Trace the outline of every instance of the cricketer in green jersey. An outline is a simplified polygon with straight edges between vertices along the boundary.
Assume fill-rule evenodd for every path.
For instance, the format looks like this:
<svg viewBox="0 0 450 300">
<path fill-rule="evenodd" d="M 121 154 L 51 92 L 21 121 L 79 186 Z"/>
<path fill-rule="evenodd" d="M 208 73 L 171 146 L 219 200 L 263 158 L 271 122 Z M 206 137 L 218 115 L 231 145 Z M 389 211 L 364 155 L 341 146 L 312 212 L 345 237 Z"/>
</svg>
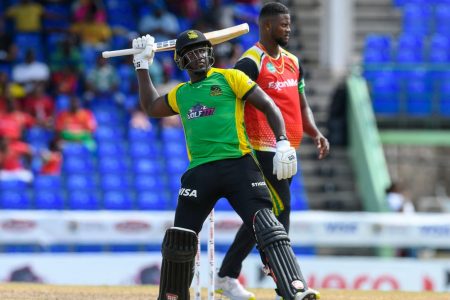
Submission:
<svg viewBox="0 0 450 300">
<path fill-rule="evenodd" d="M 286 137 L 285 126 L 281 113 L 270 97 L 241 71 L 212 68 L 214 62 L 212 45 L 202 33 L 196 30 L 188 30 L 178 35 L 175 49 L 175 61 L 180 69 L 187 71 L 190 81 L 178 85 L 166 95 L 159 96 L 148 73 L 148 68 L 154 57 L 154 37 L 147 35 L 133 40 L 133 48 L 143 50 L 133 57 L 139 85 L 139 97 L 142 108 L 150 117 L 162 117 L 180 114 L 183 125 L 190 163 L 188 170 L 183 174 L 175 213 L 174 226 L 167 230 L 162 245 L 162 259 L 159 300 L 183 300 L 190 299 L 189 290 L 194 274 L 194 263 L 198 240 L 197 236 L 206 218 L 220 197 L 226 198 L 248 228 L 252 228 L 264 266 L 276 283 L 278 290 L 285 300 L 300 299 L 315 300 L 305 293 L 306 283 L 301 273 L 284 227 L 278 222 L 273 213 L 270 194 L 261 171 L 252 154 L 252 149 L 247 139 L 243 115 L 245 100 L 265 114 L 270 126 L 278 140 L 274 160 L 274 174 L 283 179 L 292 177 L 297 172 L 297 161 L 295 149 L 290 144 Z"/>
</svg>

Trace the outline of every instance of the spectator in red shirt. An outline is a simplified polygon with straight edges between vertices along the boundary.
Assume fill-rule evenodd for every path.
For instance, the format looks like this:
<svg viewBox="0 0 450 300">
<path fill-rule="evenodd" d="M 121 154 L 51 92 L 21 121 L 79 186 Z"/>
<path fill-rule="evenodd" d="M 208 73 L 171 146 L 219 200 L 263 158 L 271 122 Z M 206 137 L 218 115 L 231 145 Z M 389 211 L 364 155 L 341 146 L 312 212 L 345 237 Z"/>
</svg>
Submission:
<svg viewBox="0 0 450 300">
<path fill-rule="evenodd" d="M 4 137 L 8 139 L 8 140 L 17 141 L 22 139 L 24 129 L 28 128 L 34 125 L 34 120 L 32 116 L 27 113 L 21 111 L 17 109 L 17 101 L 10 97 L 6 98 L 6 112 L 3 113 L 0 118 L 0 137 Z"/>
<path fill-rule="evenodd" d="M 96 129 L 97 124 L 93 113 L 89 110 L 81 107 L 80 101 L 75 95 L 70 98 L 69 110 L 60 112 L 57 116 L 56 121 L 56 130 L 59 138 L 64 141 L 77 142 L 83 143 L 88 149 L 93 150 L 95 149 L 95 143 L 92 135 Z"/>
<path fill-rule="evenodd" d="M 60 175 L 61 171 L 63 156 L 61 150 L 59 141 L 57 139 L 53 139 L 49 144 L 49 149 L 44 151 L 41 155 L 43 162 L 40 172 L 43 175 Z"/>
<path fill-rule="evenodd" d="M 43 83 L 38 83 L 35 87 L 29 96 L 25 98 L 24 105 L 24 111 L 34 117 L 38 124 L 44 127 L 51 128 L 53 124 L 54 106 L 54 102 L 52 97 L 45 93 L 45 87 Z"/>
<path fill-rule="evenodd" d="M 22 162 L 23 160 L 28 168 L 31 165 L 32 155 L 32 151 L 29 145 L 23 142 L 19 141 L 10 141 L 0 136 L 0 180 L 18 180 L 27 182 L 31 182 L 33 179 L 33 175 L 31 171 L 27 168 L 26 168 Z"/>
</svg>

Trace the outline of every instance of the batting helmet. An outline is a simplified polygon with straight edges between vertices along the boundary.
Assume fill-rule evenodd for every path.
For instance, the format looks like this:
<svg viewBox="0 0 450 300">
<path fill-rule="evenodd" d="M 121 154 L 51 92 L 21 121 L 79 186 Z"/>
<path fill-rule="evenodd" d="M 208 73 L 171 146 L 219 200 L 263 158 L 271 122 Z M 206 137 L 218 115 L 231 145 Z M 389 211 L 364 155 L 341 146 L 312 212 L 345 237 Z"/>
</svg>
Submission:
<svg viewBox="0 0 450 300">
<path fill-rule="evenodd" d="M 187 30 L 179 34 L 176 41 L 175 50 L 175 55 L 174 59 L 180 69 L 185 69 L 187 65 L 188 65 L 193 61 L 186 61 L 183 58 L 188 51 L 194 46 L 199 45 L 205 45 L 208 49 L 208 57 L 210 65 L 214 62 L 212 55 L 212 46 L 211 42 L 207 39 L 203 33 L 197 30 Z"/>
</svg>

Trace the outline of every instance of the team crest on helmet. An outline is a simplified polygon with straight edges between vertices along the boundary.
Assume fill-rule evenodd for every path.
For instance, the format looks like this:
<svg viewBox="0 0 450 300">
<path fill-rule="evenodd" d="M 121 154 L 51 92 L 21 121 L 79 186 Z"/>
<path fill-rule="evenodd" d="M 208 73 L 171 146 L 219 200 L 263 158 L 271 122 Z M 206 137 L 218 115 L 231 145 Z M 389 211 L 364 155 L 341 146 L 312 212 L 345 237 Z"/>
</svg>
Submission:
<svg viewBox="0 0 450 300">
<path fill-rule="evenodd" d="M 187 32 L 188 38 L 191 39 L 197 39 L 198 37 L 198 35 L 195 31 L 191 30 Z"/>
<path fill-rule="evenodd" d="M 188 121 L 189 120 L 197 118 L 210 116 L 214 114 L 215 108 L 209 108 L 202 104 L 198 103 L 192 107 L 188 110 L 187 117 Z"/>
<path fill-rule="evenodd" d="M 220 87 L 221 86 L 216 85 L 212 85 L 214 86 L 211 86 L 210 91 L 210 95 L 213 96 L 218 96 L 222 95 L 222 91 Z"/>
<path fill-rule="evenodd" d="M 269 72 L 270 71 L 272 73 L 274 73 L 276 70 L 274 66 L 271 62 L 268 62 L 266 65 L 266 66 Z"/>
</svg>

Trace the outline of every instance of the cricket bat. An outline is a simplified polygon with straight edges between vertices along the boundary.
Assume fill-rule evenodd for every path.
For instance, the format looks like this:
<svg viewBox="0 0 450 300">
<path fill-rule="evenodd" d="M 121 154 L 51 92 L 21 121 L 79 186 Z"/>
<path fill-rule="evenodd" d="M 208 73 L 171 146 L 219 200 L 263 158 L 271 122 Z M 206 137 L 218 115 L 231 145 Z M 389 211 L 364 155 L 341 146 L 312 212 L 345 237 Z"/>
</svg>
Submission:
<svg viewBox="0 0 450 300">
<path fill-rule="evenodd" d="M 212 45 L 216 45 L 240 36 L 249 32 L 249 27 L 247 23 L 242 24 L 230 27 L 215 31 L 208 32 L 204 34 L 206 38 L 210 41 Z M 118 50 L 110 51 L 106 51 L 102 52 L 102 57 L 106 58 L 136 54 L 143 50 L 136 49 L 131 48 L 127 49 Z M 166 41 L 158 42 L 154 44 L 155 52 L 168 51 L 175 50 L 176 39 Z"/>
</svg>

